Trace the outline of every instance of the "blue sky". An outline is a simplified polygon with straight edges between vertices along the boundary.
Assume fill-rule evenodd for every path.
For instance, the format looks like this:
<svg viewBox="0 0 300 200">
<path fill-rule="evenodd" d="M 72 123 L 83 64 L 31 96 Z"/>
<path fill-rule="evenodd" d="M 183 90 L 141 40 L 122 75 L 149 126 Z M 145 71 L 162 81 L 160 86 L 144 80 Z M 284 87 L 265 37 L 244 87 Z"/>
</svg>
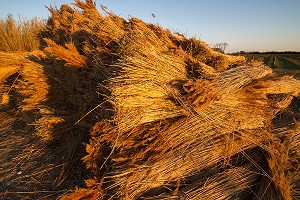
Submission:
<svg viewBox="0 0 300 200">
<path fill-rule="evenodd" d="M 225 42 L 229 44 L 226 52 L 234 52 L 242 50 L 251 51 L 283 51 L 287 50 L 294 51 L 300 51 L 300 0 L 101 0 L 97 0 L 96 3 L 99 7 L 100 3 L 117 14 L 125 18 L 132 16 L 137 17 L 149 23 L 157 23 L 165 28 L 183 33 L 189 37 L 196 37 L 210 44 Z M 16 16 L 19 14 L 23 17 L 29 18 L 37 16 L 47 18 L 49 14 L 45 6 L 53 5 L 60 6 L 61 4 L 74 2 L 71 0 L 0 0 L 0 18 L 5 18 L 9 12 Z M 156 17 L 152 18 L 152 12 Z"/>
</svg>

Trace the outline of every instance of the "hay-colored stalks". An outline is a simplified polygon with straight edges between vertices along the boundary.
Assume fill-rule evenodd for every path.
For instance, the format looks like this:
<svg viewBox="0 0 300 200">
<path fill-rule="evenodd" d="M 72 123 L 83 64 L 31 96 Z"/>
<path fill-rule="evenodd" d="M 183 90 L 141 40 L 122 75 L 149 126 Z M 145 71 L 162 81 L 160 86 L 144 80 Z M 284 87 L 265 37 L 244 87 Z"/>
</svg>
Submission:
<svg viewBox="0 0 300 200">
<path fill-rule="evenodd" d="M 0 19 L 0 51 L 10 52 L 13 51 L 23 52 L 37 50 L 40 44 L 38 36 L 40 31 L 44 26 L 44 22 L 42 19 L 34 18 L 30 19 L 30 20 L 18 18 L 18 20 L 15 20 L 12 14 L 8 14 L 6 19 Z"/>
<path fill-rule="evenodd" d="M 148 24 L 134 17 L 126 21 L 103 8 L 103 14 L 98 12 L 92 0 L 83 1 L 75 0 L 74 4 L 79 10 L 64 4 L 60 9 L 50 7 L 51 16 L 42 32 L 44 50 L 43 54 L 43 67 L 20 67 L 18 72 L 22 77 L 19 91 L 22 95 L 29 94 L 23 101 L 22 111 L 37 109 L 36 128 L 47 140 L 61 144 L 66 160 L 70 161 L 79 151 L 81 143 L 87 139 L 86 131 L 93 126 L 90 133 L 90 140 L 86 147 L 87 154 L 83 159 L 88 169 L 92 171 L 94 177 L 86 181 L 87 188 L 78 189 L 73 193 L 64 195 L 63 199 L 236 199 L 288 199 L 299 198 L 299 128 L 296 115 L 290 111 L 284 123 L 277 123 L 283 113 L 300 91 L 300 81 L 290 76 L 277 76 L 269 67 L 259 63 L 246 63 L 244 58 L 226 55 L 211 50 L 205 43 L 194 38 L 188 39 L 156 25 Z M 0 80 L 14 73 L 16 69 L 11 68 Z M 68 164 L 64 166 L 62 175 L 70 169 Z M 59 181 L 65 179 L 61 175 Z"/>
<path fill-rule="evenodd" d="M 6 84 L 5 83 L 5 82 L 9 77 L 18 72 L 19 68 L 19 67 L 13 65 L 15 64 L 9 64 L 9 63 L 4 65 L 2 64 L 0 64 L 0 96 L 1 106 L 5 106 L 9 104 L 10 100 L 10 98 L 9 94 L 12 87 Z M 0 55 L 0 60 L 6 60 L 4 56 L 2 55 Z"/>
<path fill-rule="evenodd" d="M 47 41 L 48 47 L 44 50 L 54 55 L 55 56 L 60 58 L 66 62 L 66 66 L 77 67 L 77 68 L 84 67 L 86 58 L 84 56 L 80 55 L 75 46 L 71 43 L 69 43 L 65 44 L 66 48 L 60 46 L 51 40 L 45 38 L 46 43 Z"/>
<path fill-rule="evenodd" d="M 101 85 L 109 91 L 104 95 L 114 108 L 114 114 L 111 119 L 97 123 L 92 132 L 92 138 L 86 149 L 89 154 L 83 159 L 95 175 L 95 184 L 88 186 L 87 197 L 99 190 L 99 198 L 108 199 L 138 199 L 142 198 L 173 199 L 221 199 L 240 198 L 249 199 L 253 198 L 264 199 L 291 199 L 295 193 L 290 180 L 289 169 L 282 166 L 290 164 L 289 155 L 285 149 L 285 144 L 273 132 L 272 120 L 281 112 L 288 107 L 294 96 L 299 95 L 300 81 L 288 76 L 277 77 L 270 68 L 259 63 L 246 63 L 244 58 L 225 55 L 212 51 L 204 42 L 176 35 L 158 26 L 147 24 L 135 18 L 126 21 L 103 8 L 104 15 L 100 14 L 91 0 L 84 2 L 77 0 L 75 4 L 82 12 L 65 5 L 58 10 L 50 8 L 52 15 L 44 35 L 60 46 L 72 41 L 78 52 L 87 59 L 83 69 L 92 69 L 97 65 L 103 69 Z M 57 58 L 69 62 L 61 55 L 48 51 Z M 74 192 L 82 196 L 83 190 Z M 73 20 L 66 21 L 66 17 Z"/>
</svg>

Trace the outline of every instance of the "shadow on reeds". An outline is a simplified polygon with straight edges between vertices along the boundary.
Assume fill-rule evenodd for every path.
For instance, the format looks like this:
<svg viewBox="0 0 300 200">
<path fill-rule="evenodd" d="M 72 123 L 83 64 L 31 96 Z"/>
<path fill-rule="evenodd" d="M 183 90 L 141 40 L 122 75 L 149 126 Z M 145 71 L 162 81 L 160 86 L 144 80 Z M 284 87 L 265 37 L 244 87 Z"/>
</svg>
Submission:
<svg viewBox="0 0 300 200">
<path fill-rule="evenodd" d="M 18 92 L 23 96 L 20 114 L 31 116 L 35 132 L 50 149 L 49 154 L 60 163 L 60 172 L 55 182 L 62 185 L 77 178 L 81 184 L 86 175 L 86 188 L 80 188 L 62 197 L 66 199 L 80 198 L 101 199 L 221 199 L 289 199 L 297 196 L 299 175 L 298 169 L 299 147 L 299 125 L 292 113 L 285 112 L 294 97 L 299 95 L 300 89 L 299 81 L 290 76 L 278 76 L 268 67 L 260 63 L 245 63 L 245 58 L 225 55 L 212 51 L 205 43 L 194 38 L 188 39 L 157 26 L 147 24 L 135 18 L 126 21 L 103 8 L 105 15 L 100 14 L 92 0 L 83 1 L 75 0 L 75 6 L 82 10 L 77 10 L 65 5 L 58 9 L 50 8 L 51 16 L 42 35 L 44 37 L 43 52 L 35 56 L 35 62 L 22 68 Z M 81 158 L 90 172 L 84 169 Z M 280 117 L 285 117 L 285 121 L 279 121 Z M 86 157 L 83 143 L 86 143 Z"/>
<path fill-rule="evenodd" d="M 61 173 L 57 178 L 55 182 L 59 185 L 71 178 L 82 181 L 87 178 L 88 173 L 81 159 L 86 155 L 85 145 L 90 139 L 89 131 L 96 122 L 106 119 L 110 119 L 112 115 L 111 106 L 104 98 L 103 94 L 109 95 L 107 90 L 102 86 L 107 83 L 107 79 L 112 76 L 108 73 L 103 74 L 102 67 L 91 69 L 86 68 L 82 69 L 74 68 L 65 66 L 65 62 L 56 60 L 50 57 L 44 60 L 39 60 L 34 56 L 29 56 L 29 59 L 43 66 L 43 74 L 45 75 L 48 88 L 46 100 L 41 103 L 39 112 L 35 118 L 37 134 L 47 143 L 49 147 L 53 148 L 53 154 L 61 161 L 62 165 Z M 85 34 L 86 38 L 89 35 Z"/>
<path fill-rule="evenodd" d="M 56 198 L 71 188 L 79 185 L 84 186 L 84 180 L 89 177 L 89 173 L 85 170 L 81 159 L 84 155 L 84 141 L 88 141 L 88 126 L 84 127 L 83 126 L 75 125 L 73 121 L 66 121 L 74 111 L 73 109 L 61 112 L 63 107 L 59 106 L 56 107 L 51 103 L 60 101 L 62 105 L 67 99 L 62 96 L 51 97 L 51 94 L 56 93 L 52 89 L 62 89 L 59 87 L 51 87 L 50 83 L 42 78 L 52 79 L 46 75 L 46 64 L 39 62 L 31 62 L 24 58 L 18 58 L 22 64 L 22 69 L 8 77 L 5 81 L 1 83 L 1 93 L 9 91 L 9 99 L 7 103 L 0 105 L 0 116 L 1 120 L 0 127 L 0 136 L 1 162 L 0 176 L 1 188 L 0 197 L 4 199 L 19 199 Z M 57 116 L 66 117 L 65 122 L 59 121 L 54 123 L 52 119 Z M 41 110 L 51 110 L 55 112 L 42 113 Z M 26 70 L 32 70 L 38 73 L 27 73 Z M 14 59 L 13 54 L 8 54 L 9 59 Z M 47 84 L 47 93 L 42 89 Z M 44 101 L 44 97 L 53 102 Z M 45 121 L 38 121 L 43 118 Z M 14 66 L 18 66 L 17 62 Z"/>
<path fill-rule="evenodd" d="M 112 112 L 111 105 L 103 100 L 109 95 L 107 89 L 103 86 L 111 75 L 104 73 L 101 67 L 94 69 L 80 69 L 65 66 L 65 62 L 59 61 L 50 56 L 42 58 L 31 54 L 26 57 L 17 56 L 19 63 L 13 63 L 20 69 L 8 77 L 1 84 L 1 95 L 9 91 L 9 99 L 7 103 L 2 102 L 0 109 L 2 118 L 12 119 L 10 124 L 1 124 L 1 150 L 2 148 L 1 161 L 5 167 L 0 172 L 0 177 L 3 183 L 3 194 L 4 199 L 27 198 L 37 198 L 44 197 L 55 198 L 72 188 L 85 186 L 85 180 L 89 179 L 91 175 L 90 171 L 86 169 L 82 159 L 86 154 L 85 145 L 90 139 L 89 131 L 95 123 L 104 119 L 110 119 Z M 15 54 L 3 54 L 0 60 L 13 59 Z M 41 194 L 37 191 L 45 191 Z M 26 185 L 21 184 L 26 181 Z"/>
</svg>

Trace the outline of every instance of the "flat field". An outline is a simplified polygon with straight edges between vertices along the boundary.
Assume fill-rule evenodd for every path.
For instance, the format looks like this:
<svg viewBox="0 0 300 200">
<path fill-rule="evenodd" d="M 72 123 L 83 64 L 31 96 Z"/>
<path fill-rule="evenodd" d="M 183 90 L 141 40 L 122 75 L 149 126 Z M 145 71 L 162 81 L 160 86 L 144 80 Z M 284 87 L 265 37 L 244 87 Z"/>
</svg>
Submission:
<svg viewBox="0 0 300 200">
<path fill-rule="evenodd" d="M 300 53 L 290 54 L 284 54 L 286 53 L 278 54 L 271 54 L 273 53 L 267 54 L 263 54 L 257 53 L 259 54 L 243 54 L 249 61 L 254 60 L 262 61 L 263 62 L 267 65 L 271 67 L 277 72 L 282 74 L 283 73 L 291 73 L 299 77 L 300 69 Z"/>
</svg>

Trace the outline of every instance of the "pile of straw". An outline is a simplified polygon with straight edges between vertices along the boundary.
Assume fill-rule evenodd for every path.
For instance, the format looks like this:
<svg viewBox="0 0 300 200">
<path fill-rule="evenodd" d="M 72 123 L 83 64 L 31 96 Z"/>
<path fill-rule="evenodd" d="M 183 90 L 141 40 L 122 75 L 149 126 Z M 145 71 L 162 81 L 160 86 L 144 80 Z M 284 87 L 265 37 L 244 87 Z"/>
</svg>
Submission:
<svg viewBox="0 0 300 200">
<path fill-rule="evenodd" d="M 300 81 L 288 75 L 278 76 L 269 67 L 259 63 L 246 63 L 245 58 L 221 54 L 210 49 L 205 43 L 194 38 L 189 39 L 156 25 L 148 24 L 136 18 L 125 20 L 109 11 L 102 5 L 103 14 L 97 11 L 95 4 L 92 0 L 75 0 L 76 9 L 64 4 L 60 9 L 50 7 L 51 16 L 41 34 L 44 38 L 42 45 L 49 64 L 42 69 L 48 78 L 45 82 L 49 84 L 46 107 L 39 109 L 40 116 L 38 126 L 43 130 L 48 123 L 48 140 L 67 141 L 72 137 L 77 138 L 64 144 L 70 158 L 76 154 L 75 150 L 86 137 L 82 133 L 91 127 L 89 142 L 85 145 L 87 154 L 83 159 L 87 168 L 92 171 L 93 178 L 86 180 L 86 188 L 81 188 L 65 195 L 62 199 L 235 199 L 293 199 L 300 198 L 299 188 L 300 178 L 300 142 L 299 115 L 288 106 L 300 92 Z M 44 96 L 33 97 L 43 103 Z M 28 105 L 37 105 L 28 98 Z"/>
<path fill-rule="evenodd" d="M 78 189 L 72 194 L 64 196 L 65 199 L 76 197 L 85 198 L 122 199 L 240 199 L 290 199 L 299 197 L 298 177 L 299 154 L 297 121 L 285 121 L 284 129 L 274 122 L 300 92 L 300 81 L 288 76 L 279 77 L 268 67 L 260 63 L 245 63 L 244 57 L 234 57 L 214 52 L 204 43 L 193 38 L 188 39 L 157 26 L 145 23 L 135 18 L 126 21 L 103 8 L 104 15 L 100 14 L 92 1 L 75 1 L 79 11 L 65 5 L 59 10 L 51 8 L 52 17 L 49 22 L 47 34 L 51 40 L 45 40 L 49 46 L 45 49 L 68 65 L 84 69 L 99 67 L 106 73 L 103 77 L 105 81 L 101 82 L 109 92 L 105 99 L 113 106 L 113 115 L 106 120 L 102 120 L 95 125 L 91 133 L 92 138 L 86 148 L 88 155 L 83 158 L 87 167 L 93 171 L 95 178 L 87 181 L 88 189 Z M 65 51 L 73 49 L 74 62 L 63 53 L 57 53 L 55 45 L 63 45 L 66 41 Z M 69 41 L 73 42 L 71 49 Z"/>
<path fill-rule="evenodd" d="M 91 139 L 86 148 L 88 155 L 84 157 L 87 168 L 92 170 L 95 177 L 87 182 L 87 189 L 78 189 L 72 194 L 64 196 L 65 199 L 77 197 L 83 198 L 124 199 L 242 199 L 290 199 L 299 197 L 298 180 L 299 152 L 297 122 L 286 121 L 283 129 L 273 122 L 289 105 L 294 97 L 298 96 L 300 91 L 300 81 L 288 76 L 279 77 L 268 67 L 260 63 L 246 63 L 244 58 L 225 55 L 212 51 L 204 42 L 174 34 L 158 26 L 145 23 L 135 18 L 126 21 L 103 8 L 104 14 L 99 14 L 93 1 L 88 0 L 84 2 L 77 0 L 74 5 L 82 10 L 76 10 L 66 5 L 58 9 L 50 8 L 52 16 L 48 22 L 45 41 L 49 45 L 45 50 L 58 59 L 65 61 L 66 65 L 88 71 L 99 67 L 102 71 L 98 76 L 102 78 L 101 87 L 106 89 L 103 95 L 113 108 L 113 115 L 97 123 L 92 130 Z"/>
</svg>

